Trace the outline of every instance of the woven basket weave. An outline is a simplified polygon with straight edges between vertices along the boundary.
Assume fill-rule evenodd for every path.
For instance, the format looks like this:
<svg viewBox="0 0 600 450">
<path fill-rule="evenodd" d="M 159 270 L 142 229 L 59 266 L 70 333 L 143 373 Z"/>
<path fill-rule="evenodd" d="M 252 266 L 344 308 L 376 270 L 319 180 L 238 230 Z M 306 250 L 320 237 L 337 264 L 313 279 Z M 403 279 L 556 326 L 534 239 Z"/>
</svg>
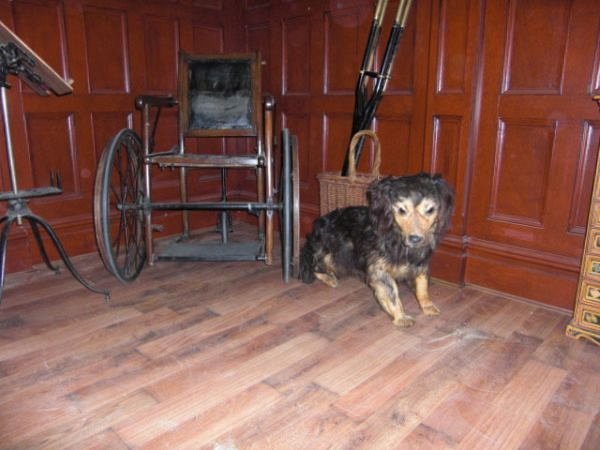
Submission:
<svg viewBox="0 0 600 450">
<path fill-rule="evenodd" d="M 380 144 L 377 136 L 372 130 L 361 130 L 353 136 L 350 144 L 348 176 L 343 176 L 339 173 L 325 172 L 317 175 L 320 187 L 320 214 L 323 215 L 335 209 L 350 206 L 356 206 L 367 205 L 367 201 L 366 194 L 368 186 L 372 182 L 380 177 L 379 170 L 381 162 L 381 155 Z M 363 136 L 367 136 L 371 138 L 375 146 L 375 157 L 370 174 L 364 173 L 356 173 L 355 164 L 355 148 L 359 140 Z"/>
</svg>

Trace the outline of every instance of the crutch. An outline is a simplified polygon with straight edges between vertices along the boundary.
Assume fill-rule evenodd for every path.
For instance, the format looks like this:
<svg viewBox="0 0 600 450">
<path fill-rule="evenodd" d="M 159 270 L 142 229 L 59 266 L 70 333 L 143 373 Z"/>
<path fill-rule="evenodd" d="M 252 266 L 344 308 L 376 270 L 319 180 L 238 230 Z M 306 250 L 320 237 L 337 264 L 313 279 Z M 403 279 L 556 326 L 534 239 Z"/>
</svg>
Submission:
<svg viewBox="0 0 600 450">
<path fill-rule="evenodd" d="M 379 72 L 369 70 L 372 65 L 375 51 L 387 5 L 388 0 L 378 0 L 367 43 L 355 92 L 355 108 L 354 112 L 351 137 L 358 131 L 369 128 L 374 117 L 379 103 L 387 86 L 400 39 L 403 36 L 412 0 L 400 0 L 394 21 L 388 39 L 381 67 Z M 364 137 L 361 137 L 355 147 L 355 164 L 358 165 L 364 142 Z M 346 154 L 342 170 L 342 176 L 348 176 L 349 152 L 353 150 L 349 147 Z M 375 79 L 371 97 L 367 100 L 367 87 L 369 78 Z"/>
</svg>

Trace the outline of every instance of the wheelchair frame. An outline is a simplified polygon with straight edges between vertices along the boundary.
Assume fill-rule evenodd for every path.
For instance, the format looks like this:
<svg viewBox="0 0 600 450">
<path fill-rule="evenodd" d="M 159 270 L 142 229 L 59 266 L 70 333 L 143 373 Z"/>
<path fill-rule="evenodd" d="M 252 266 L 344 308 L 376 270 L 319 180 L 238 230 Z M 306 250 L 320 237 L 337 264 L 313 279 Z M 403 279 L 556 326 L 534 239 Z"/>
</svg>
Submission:
<svg viewBox="0 0 600 450">
<path fill-rule="evenodd" d="M 283 278 L 286 283 L 297 271 L 299 250 L 299 167 L 297 141 L 286 128 L 282 132 L 282 162 L 280 188 L 276 190 L 275 179 L 273 145 L 273 119 L 275 103 L 273 97 L 265 96 L 260 109 L 260 60 L 258 54 L 209 55 L 193 56 L 181 52 L 179 71 L 179 100 L 171 96 L 140 95 L 135 99 L 135 107 L 142 112 L 142 138 L 131 128 L 121 129 L 106 146 L 98 164 L 94 196 L 94 218 L 96 237 L 102 260 L 109 271 L 123 283 L 136 279 L 146 262 L 151 265 L 160 260 L 225 261 L 258 260 L 270 265 L 273 261 L 274 220 L 273 213 L 279 212 Z M 189 119 L 190 109 L 189 102 L 190 66 L 204 62 L 221 61 L 226 65 L 230 61 L 249 61 L 252 77 L 252 87 L 250 97 L 253 119 L 242 127 L 193 128 Z M 246 136 L 256 138 L 256 153 L 245 155 L 207 154 L 189 153 L 185 151 L 185 137 L 231 137 Z M 191 168 L 218 168 L 221 174 L 221 199 L 217 201 L 189 201 L 187 189 L 187 171 Z M 162 211 L 178 210 L 182 212 L 182 235 L 163 249 L 158 250 L 153 238 L 152 214 L 153 210 Z M 226 189 L 226 170 L 239 168 L 256 169 L 257 201 L 228 201 Z M 156 202 L 152 200 L 151 166 L 175 168 L 179 170 L 180 202 Z M 220 242 L 190 242 L 188 211 L 220 211 Z M 179 107 L 179 143 L 167 151 L 155 151 L 154 146 L 156 130 L 162 109 Z M 256 241 L 232 242 L 228 239 L 229 212 L 234 210 L 258 214 L 258 235 Z"/>
</svg>

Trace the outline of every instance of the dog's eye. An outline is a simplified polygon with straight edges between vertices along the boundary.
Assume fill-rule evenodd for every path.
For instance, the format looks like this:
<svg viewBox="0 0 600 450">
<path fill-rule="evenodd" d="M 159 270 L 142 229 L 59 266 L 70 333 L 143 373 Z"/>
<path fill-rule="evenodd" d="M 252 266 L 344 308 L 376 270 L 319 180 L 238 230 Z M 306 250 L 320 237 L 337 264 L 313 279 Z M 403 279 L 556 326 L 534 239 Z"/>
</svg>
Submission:
<svg viewBox="0 0 600 450">
<path fill-rule="evenodd" d="M 407 214 L 407 210 L 404 207 L 400 206 L 397 209 L 398 213 L 402 216 L 406 215 Z"/>
<path fill-rule="evenodd" d="M 435 207 L 431 206 L 425 210 L 425 214 L 428 215 L 432 215 L 435 211 Z"/>
</svg>

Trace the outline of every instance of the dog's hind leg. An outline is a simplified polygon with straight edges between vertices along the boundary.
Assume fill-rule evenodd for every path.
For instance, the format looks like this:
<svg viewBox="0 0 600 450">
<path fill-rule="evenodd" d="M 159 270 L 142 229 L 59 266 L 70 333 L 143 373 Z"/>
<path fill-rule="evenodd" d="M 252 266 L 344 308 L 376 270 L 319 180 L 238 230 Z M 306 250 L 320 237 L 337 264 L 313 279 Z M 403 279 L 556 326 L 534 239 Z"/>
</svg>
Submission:
<svg viewBox="0 0 600 450">
<path fill-rule="evenodd" d="M 415 279 L 415 294 L 421 308 L 425 315 L 436 315 L 440 314 L 440 311 L 434 303 L 430 300 L 428 292 L 428 283 L 429 285 L 427 274 L 422 273 L 418 275 Z"/>
<path fill-rule="evenodd" d="M 369 271 L 368 276 L 368 284 L 372 289 L 377 300 L 382 307 L 393 319 L 393 323 L 400 327 L 409 327 L 415 324 L 415 319 L 409 315 L 405 313 L 401 300 L 399 296 L 398 289 L 396 282 L 387 272 L 377 271 Z"/>
<path fill-rule="evenodd" d="M 310 239 L 308 239 L 304 245 L 301 250 L 300 255 L 300 264 L 299 277 L 303 282 L 308 284 L 312 283 L 315 279 L 314 272 L 315 259 L 314 252 Z"/>
</svg>

